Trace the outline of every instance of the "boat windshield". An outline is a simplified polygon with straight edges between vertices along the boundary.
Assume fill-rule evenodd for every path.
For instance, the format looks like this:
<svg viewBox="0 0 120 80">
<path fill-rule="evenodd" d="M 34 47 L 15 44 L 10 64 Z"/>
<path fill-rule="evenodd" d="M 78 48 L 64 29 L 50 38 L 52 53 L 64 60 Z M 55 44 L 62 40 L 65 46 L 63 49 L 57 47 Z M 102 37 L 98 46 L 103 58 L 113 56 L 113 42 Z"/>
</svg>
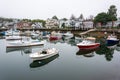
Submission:
<svg viewBox="0 0 120 80">
<path fill-rule="evenodd" d="M 42 54 L 47 54 L 47 52 L 48 51 L 44 50 L 43 49 Z"/>
</svg>

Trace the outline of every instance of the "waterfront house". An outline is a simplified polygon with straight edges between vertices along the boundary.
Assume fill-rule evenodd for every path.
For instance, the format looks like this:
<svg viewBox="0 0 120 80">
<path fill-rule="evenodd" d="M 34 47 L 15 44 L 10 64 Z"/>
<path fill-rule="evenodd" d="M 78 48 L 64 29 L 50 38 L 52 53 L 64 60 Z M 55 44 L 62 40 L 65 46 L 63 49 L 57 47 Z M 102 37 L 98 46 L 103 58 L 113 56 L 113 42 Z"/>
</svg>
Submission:
<svg viewBox="0 0 120 80">
<path fill-rule="evenodd" d="M 69 18 L 71 19 L 65 20 L 61 20 L 63 19 L 59 20 L 59 28 L 67 27 L 68 28 L 80 28 L 82 25 L 83 19 L 79 18 L 81 17 L 77 18 L 73 15 Z"/>
<path fill-rule="evenodd" d="M 118 18 L 117 21 L 113 21 L 113 27 L 120 27 L 120 18 Z M 111 21 L 107 23 L 106 26 L 107 27 L 112 27 L 112 21 Z"/>
<path fill-rule="evenodd" d="M 93 23 L 94 25 L 93 21 L 89 20 L 85 20 L 87 21 L 83 21 L 83 27 L 86 29 L 90 29 L 94 27 Z"/>
<path fill-rule="evenodd" d="M 14 26 L 14 22 L 12 22 L 4 21 L 3 24 L 3 26 L 9 29 L 13 28 Z"/>
<path fill-rule="evenodd" d="M 58 28 L 59 24 L 58 20 L 56 19 L 52 19 L 48 18 L 46 21 L 46 23 L 45 27 L 48 28 Z"/>
<path fill-rule="evenodd" d="M 20 22 L 18 23 L 17 24 L 17 28 L 19 29 L 20 28 L 27 29 L 31 29 L 32 27 L 31 28 L 32 23 L 30 22 Z"/>
<path fill-rule="evenodd" d="M 96 24 L 96 27 L 100 27 L 98 28 L 104 27 L 108 28 L 115 27 L 120 27 L 120 18 L 118 18 L 117 21 L 111 21 L 107 22 L 107 24 L 106 25 L 102 25 L 100 22 Z M 113 27 L 112 25 L 113 23 Z"/>
<path fill-rule="evenodd" d="M 35 29 L 43 28 L 42 23 L 38 22 L 33 23 L 31 26 L 34 30 Z"/>
<path fill-rule="evenodd" d="M 80 17 L 76 18 L 72 15 L 71 18 L 65 21 L 63 20 L 59 20 L 59 28 L 63 28 L 62 24 L 63 25 L 64 23 L 64 26 L 69 28 L 76 29 L 89 29 L 94 27 L 94 25 L 93 21 L 89 19 L 90 20 L 83 20 L 85 19 Z"/>
</svg>

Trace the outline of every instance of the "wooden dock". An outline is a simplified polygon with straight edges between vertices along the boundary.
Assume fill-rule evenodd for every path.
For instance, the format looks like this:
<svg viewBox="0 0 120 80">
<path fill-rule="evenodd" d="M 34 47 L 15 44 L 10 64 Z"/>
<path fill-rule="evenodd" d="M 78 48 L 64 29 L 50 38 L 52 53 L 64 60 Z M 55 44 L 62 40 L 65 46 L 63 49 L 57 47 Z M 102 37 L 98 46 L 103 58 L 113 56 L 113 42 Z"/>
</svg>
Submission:
<svg viewBox="0 0 120 80">
<path fill-rule="evenodd" d="M 81 33 L 78 35 L 83 35 L 93 31 L 96 31 L 98 29 L 91 29 L 89 30 Z"/>
</svg>

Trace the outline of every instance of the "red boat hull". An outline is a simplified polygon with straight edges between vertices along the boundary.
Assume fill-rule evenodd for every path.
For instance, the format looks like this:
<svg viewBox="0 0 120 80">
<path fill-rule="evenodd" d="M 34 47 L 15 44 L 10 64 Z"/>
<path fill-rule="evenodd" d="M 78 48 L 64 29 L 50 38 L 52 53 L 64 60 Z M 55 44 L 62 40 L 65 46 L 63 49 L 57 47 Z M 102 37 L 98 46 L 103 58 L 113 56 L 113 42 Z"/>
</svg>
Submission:
<svg viewBox="0 0 120 80">
<path fill-rule="evenodd" d="M 54 36 L 50 36 L 49 40 L 57 40 L 61 39 L 61 38 Z"/>
<path fill-rule="evenodd" d="M 76 45 L 80 48 L 78 49 L 91 49 L 98 48 L 100 45 L 100 43 L 96 43 L 93 45 Z"/>
</svg>

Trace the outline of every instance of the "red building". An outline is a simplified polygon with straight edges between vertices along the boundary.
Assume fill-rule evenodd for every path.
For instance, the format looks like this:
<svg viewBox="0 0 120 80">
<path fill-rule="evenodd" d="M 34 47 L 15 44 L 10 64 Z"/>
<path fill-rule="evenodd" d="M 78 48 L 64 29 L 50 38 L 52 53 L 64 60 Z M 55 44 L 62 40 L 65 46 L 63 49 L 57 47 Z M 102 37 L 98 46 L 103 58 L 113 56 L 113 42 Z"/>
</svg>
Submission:
<svg viewBox="0 0 120 80">
<path fill-rule="evenodd" d="M 17 23 L 17 28 L 30 29 L 32 24 L 31 22 L 21 22 Z"/>
</svg>

